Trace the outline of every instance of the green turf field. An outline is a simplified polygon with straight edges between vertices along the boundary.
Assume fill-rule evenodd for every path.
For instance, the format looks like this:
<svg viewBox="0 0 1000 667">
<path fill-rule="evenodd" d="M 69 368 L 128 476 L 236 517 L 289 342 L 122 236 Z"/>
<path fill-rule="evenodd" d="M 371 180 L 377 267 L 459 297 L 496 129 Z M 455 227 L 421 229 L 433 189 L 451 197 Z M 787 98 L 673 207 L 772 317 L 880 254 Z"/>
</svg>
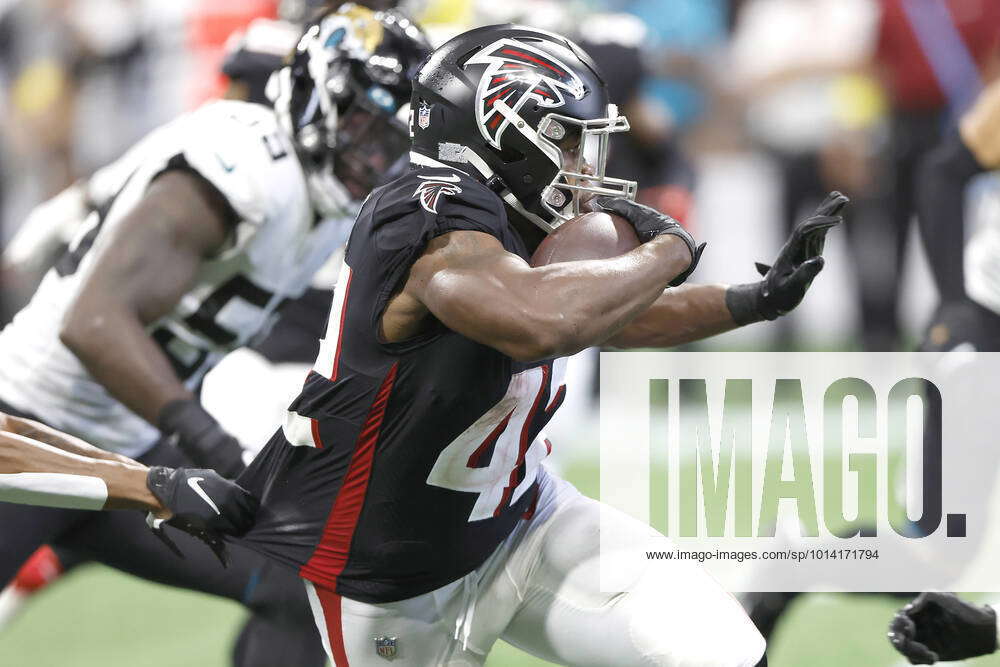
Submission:
<svg viewBox="0 0 1000 667">
<path fill-rule="evenodd" d="M 0 637 L 0 667 L 224 667 L 227 663 L 227 653 L 245 613 L 238 605 L 211 597 L 151 584 L 97 565 L 81 568 L 38 596 L 30 608 Z M 798 599 L 769 649 L 769 665 L 780 667 L 892 667 L 901 664 L 885 638 L 887 623 L 900 601 L 886 597 L 818 594 Z M 548 664 L 531 658 L 506 645 L 499 644 L 487 663 L 489 667 L 537 667 Z M 583 492 L 593 495 L 597 487 L 593 465 L 565 471 Z M 964 663 L 978 667 L 1000 667 L 1000 656 Z"/>
<path fill-rule="evenodd" d="M 237 605 L 198 594 L 174 590 L 121 575 L 102 566 L 91 566 L 73 574 L 42 596 L 0 639 L 0 665 L 7 667 L 222 667 L 227 665 L 227 650 L 245 613 Z M 882 598 L 822 594 L 799 600 L 770 650 L 770 664 L 780 667 L 888 667 L 895 664 L 894 654 L 885 639 L 885 626 L 897 602 Z M 489 667 L 534 667 L 547 664 L 530 658 L 505 645 L 498 645 L 488 663 Z M 968 663 L 983 667 L 1000 665 L 998 657 Z"/>
</svg>

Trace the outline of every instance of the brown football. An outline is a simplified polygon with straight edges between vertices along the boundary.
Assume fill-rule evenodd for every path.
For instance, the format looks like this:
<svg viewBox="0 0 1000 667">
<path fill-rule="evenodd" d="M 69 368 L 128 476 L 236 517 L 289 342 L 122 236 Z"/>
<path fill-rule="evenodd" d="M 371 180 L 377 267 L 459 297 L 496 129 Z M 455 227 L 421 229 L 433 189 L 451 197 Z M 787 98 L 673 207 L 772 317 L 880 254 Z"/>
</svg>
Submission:
<svg viewBox="0 0 1000 667">
<path fill-rule="evenodd" d="M 639 242 L 633 227 L 625 220 L 619 216 L 602 212 L 589 212 L 564 223 L 542 241 L 532 256 L 530 262 L 531 266 L 536 267 L 560 262 L 593 259 L 605 259 L 625 254 L 638 246 Z"/>
</svg>

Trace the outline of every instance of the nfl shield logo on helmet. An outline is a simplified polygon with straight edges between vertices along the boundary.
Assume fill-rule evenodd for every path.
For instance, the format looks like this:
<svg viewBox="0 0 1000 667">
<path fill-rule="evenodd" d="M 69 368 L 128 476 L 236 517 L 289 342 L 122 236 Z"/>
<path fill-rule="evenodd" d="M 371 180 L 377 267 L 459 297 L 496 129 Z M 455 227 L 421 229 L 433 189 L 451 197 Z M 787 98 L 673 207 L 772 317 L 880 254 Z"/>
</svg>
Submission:
<svg viewBox="0 0 1000 667">
<path fill-rule="evenodd" d="M 374 641 L 377 654 L 382 657 L 388 659 L 393 659 L 397 654 L 397 637 L 391 637 L 381 636 L 374 638 Z"/>
<path fill-rule="evenodd" d="M 418 112 L 418 126 L 422 129 L 427 129 L 430 124 L 430 118 L 431 106 L 425 102 L 421 102 Z"/>
</svg>

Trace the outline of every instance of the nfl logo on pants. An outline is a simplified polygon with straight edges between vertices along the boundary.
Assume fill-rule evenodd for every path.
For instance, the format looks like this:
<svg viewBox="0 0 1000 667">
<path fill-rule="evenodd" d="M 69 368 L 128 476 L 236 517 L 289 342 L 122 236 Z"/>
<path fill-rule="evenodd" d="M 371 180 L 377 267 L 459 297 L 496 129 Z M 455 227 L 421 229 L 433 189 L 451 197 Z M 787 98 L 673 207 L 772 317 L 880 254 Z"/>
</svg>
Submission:
<svg viewBox="0 0 1000 667">
<path fill-rule="evenodd" d="M 378 655 L 384 658 L 391 659 L 395 657 L 397 653 L 397 637 L 391 637 L 381 636 L 374 638 L 375 647 Z"/>
</svg>

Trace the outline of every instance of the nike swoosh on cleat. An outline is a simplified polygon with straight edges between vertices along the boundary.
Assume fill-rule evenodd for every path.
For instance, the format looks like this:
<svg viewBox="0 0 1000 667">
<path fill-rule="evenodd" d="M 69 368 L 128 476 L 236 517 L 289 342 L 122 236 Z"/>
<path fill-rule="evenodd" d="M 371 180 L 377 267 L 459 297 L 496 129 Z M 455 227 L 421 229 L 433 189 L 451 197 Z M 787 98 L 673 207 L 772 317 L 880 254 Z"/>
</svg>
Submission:
<svg viewBox="0 0 1000 667">
<path fill-rule="evenodd" d="M 202 477 L 192 477 L 187 480 L 188 485 L 219 515 L 221 515 L 221 513 L 217 506 L 206 492 L 201 488 L 200 483 L 205 479 Z"/>
</svg>

